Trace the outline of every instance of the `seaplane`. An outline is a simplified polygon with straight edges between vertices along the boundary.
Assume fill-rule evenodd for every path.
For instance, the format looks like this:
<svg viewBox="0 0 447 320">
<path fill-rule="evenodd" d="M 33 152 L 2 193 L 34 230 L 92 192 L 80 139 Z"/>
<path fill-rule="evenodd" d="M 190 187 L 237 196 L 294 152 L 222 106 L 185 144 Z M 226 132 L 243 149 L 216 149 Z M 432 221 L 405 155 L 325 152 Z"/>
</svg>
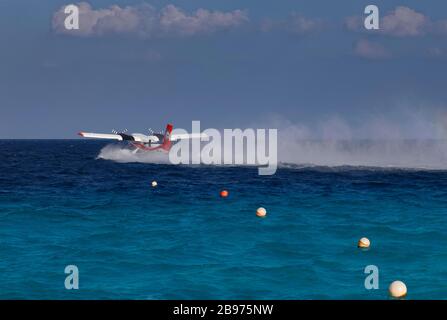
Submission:
<svg viewBox="0 0 447 320">
<path fill-rule="evenodd" d="M 113 129 L 112 134 L 100 133 L 84 132 L 82 131 L 77 134 L 82 137 L 87 138 L 112 140 L 128 142 L 134 148 L 134 152 L 143 151 L 158 151 L 167 153 L 171 149 L 172 145 L 183 139 L 200 139 L 208 136 L 202 133 L 180 134 L 173 134 L 173 125 L 168 123 L 164 132 L 156 133 L 149 129 L 149 135 L 138 133 L 127 134 L 127 129 L 121 132 L 114 131 Z"/>
</svg>

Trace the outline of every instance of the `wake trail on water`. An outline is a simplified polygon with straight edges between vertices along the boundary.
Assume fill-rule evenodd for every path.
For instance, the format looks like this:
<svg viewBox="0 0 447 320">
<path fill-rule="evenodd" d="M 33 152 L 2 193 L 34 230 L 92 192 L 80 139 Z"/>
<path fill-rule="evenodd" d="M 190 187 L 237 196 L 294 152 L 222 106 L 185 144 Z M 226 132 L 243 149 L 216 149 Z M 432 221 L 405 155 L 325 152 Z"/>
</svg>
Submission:
<svg viewBox="0 0 447 320">
<path fill-rule="evenodd" d="M 440 170 L 447 169 L 447 141 L 435 140 L 383 140 L 379 141 L 365 140 L 339 140 L 329 141 L 301 141 L 289 144 L 287 147 L 283 146 L 278 148 L 284 152 L 279 152 L 280 163 L 284 166 L 292 166 L 300 165 L 330 167 L 369 167 L 415 169 Z"/>
<path fill-rule="evenodd" d="M 367 140 L 301 140 L 289 141 L 278 138 L 278 167 L 296 168 L 309 167 L 358 167 L 362 168 L 369 167 L 438 170 L 447 170 L 447 140 Z M 111 144 L 104 147 L 96 158 L 123 163 L 141 163 L 170 164 L 169 154 L 160 152 L 135 152 L 124 145 L 116 144 Z M 247 150 L 244 151 L 244 161 L 246 160 Z M 238 166 L 250 165 L 244 162 Z"/>
</svg>

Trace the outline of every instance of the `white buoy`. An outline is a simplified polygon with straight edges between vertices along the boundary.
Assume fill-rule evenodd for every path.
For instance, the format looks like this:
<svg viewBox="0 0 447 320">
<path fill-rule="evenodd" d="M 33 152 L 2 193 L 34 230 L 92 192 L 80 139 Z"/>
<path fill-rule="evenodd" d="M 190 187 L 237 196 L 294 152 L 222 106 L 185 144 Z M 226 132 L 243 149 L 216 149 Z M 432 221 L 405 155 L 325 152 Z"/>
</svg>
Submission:
<svg viewBox="0 0 447 320">
<path fill-rule="evenodd" d="M 361 248 L 369 248 L 370 246 L 370 240 L 368 238 L 365 237 L 361 238 L 358 242 L 358 247 Z"/>
<path fill-rule="evenodd" d="M 153 182 L 151 183 L 152 187 L 155 187 L 159 184 L 155 181 L 151 181 Z"/>
<path fill-rule="evenodd" d="M 405 284 L 401 281 L 395 281 L 391 283 L 389 287 L 389 293 L 392 297 L 396 298 L 400 298 L 406 296 L 407 292 L 407 288 Z"/>
<path fill-rule="evenodd" d="M 265 217 L 267 213 L 266 209 L 262 207 L 261 207 L 257 209 L 256 214 L 259 217 Z"/>
</svg>

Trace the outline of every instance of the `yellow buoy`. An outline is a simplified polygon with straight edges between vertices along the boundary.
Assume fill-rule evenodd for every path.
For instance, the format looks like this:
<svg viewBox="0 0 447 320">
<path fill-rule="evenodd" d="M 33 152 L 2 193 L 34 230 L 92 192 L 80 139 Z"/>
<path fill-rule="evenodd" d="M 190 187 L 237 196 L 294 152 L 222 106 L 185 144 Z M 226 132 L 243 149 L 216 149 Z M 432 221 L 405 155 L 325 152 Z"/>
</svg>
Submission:
<svg viewBox="0 0 447 320">
<path fill-rule="evenodd" d="M 155 181 L 151 181 L 153 182 L 151 183 L 152 187 L 155 187 L 159 184 Z"/>
<path fill-rule="evenodd" d="M 256 214 L 259 217 L 265 217 L 267 213 L 266 209 L 262 207 L 261 207 L 257 209 Z"/>
<path fill-rule="evenodd" d="M 369 248 L 370 246 L 370 240 L 368 238 L 365 237 L 361 238 L 358 242 L 358 247 L 361 248 Z"/>
<path fill-rule="evenodd" d="M 389 287 L 389 293 L 392 297 L 396 298 L 400 298 L 405 296 L 407 293 L 407 288 L 405 284 L 401 281 L 395 281 L 391 283 Z"/>
</svg>

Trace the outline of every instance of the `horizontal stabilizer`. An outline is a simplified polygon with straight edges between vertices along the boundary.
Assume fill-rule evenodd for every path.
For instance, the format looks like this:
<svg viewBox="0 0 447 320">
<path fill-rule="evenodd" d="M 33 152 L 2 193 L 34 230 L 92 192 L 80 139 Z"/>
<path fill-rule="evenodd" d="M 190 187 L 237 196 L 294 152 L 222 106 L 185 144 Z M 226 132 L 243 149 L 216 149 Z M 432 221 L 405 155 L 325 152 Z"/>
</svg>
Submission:
<svg viewBox="0 0 447 320">
<path fill-rule="evenodd" d="M 171 136 L 171 140 L 176 141 L 176 140 L 189 139 L 205 139 L 209 137 L 206 134 L 202 133 L 193 133 L 191 134 L 172 134 Z"/>
</svg>

